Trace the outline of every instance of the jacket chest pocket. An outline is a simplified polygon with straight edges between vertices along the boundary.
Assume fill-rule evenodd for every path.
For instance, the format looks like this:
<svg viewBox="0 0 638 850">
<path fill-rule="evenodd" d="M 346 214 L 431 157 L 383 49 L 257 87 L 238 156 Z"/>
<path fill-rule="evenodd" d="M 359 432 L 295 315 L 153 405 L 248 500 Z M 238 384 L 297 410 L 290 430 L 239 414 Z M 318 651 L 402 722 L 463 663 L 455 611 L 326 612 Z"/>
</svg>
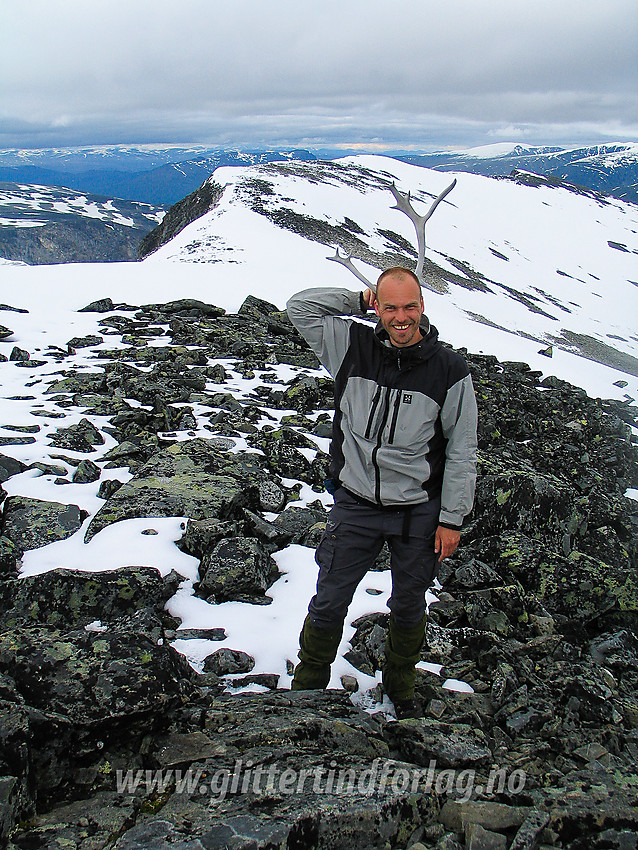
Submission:
<svg viewBox="0 0 638 850">
<path fill-rule="evenodd" d="M 439 409 L 436 403 L 421 393 L 407 390 L 396 390 L 392 399 L 388 419 L 384 431 L 384 442 L 415 454 L 426 452 L 428 443 L 434 435 Z"/>
<path fill-rule="evenodd" d="M 388 388 L 384 387 L 369 379 L 357 377 L 349 380 L 347 386 L 340 403 L 341 410 L 350 430 L 360 439 L 375 442 L 380 430 L 383 426 L 384 412 L 387 402 Z"/>
<path fill-rule="evenodd" d="M 437 403 L 420 392 L 386 387 L 366 378 L 356 377 L 350 379 L 340 402 L 340 408 L 349 428 L 361 442 L 377 443 L 381 445 L 391 445 L 416 453 L 422 452 L 433 435 L 439 409 Z"/>
</svg>

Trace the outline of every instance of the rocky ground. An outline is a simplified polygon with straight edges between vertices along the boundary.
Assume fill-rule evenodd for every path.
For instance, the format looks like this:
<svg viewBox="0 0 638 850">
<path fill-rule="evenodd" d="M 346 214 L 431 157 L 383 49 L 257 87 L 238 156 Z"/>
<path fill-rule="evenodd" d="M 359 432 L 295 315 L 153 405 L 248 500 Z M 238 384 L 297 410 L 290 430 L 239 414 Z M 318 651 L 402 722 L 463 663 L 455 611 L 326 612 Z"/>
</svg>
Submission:
<svg viewBox="0 0 638 850">
<path fill-rule="evenodd" d="M 416 685 L 426 717 L 398 722 L 378 708 L 378 693 L 353 703 L 354 678 L 343 680 L 344 690 L 304 693 L 278 689 L 278 675 L 252 672 L 251 658 L 238 650 L 211 652 L 200 674 L 172 647 L 180 623 L 165 609 L 181 577 L 135 566 L 100 574 L 63 570 L 19 578 L 22 554 L 77 532 L 87 516 L 80 507 L 3 493 L 0 553 L 0 835 L 9 848 L 189 848 L 438 848 L 632 848 L 638 840 L 638 600 L 636 580 L 638 506 L 623 494 L 638 483 L 634 406 L 589 398 L 582 391 L 519 364 L 468 354 L 480 409 L 480 463 L 476 505 L 460 551 L 441 568 L 439 602 L 431 607 L 424 661 L 472 687 L 467 693 L 446 690 L 424 664 Z M 327 459 L 311 438 L 329 435 L 331 382 L 316 371 L 317 361 L 277 306 L 250 298 L 235 316 L 193 300 L 138 307 L 96 302 L 100 329 L 120 346 L 106 351 L 99 338 L 75 340 L 49 353 L 61 366 L 47 392 L 61 419 L 49 445 L 59 483 L 101 481 L 102 506 L 92 518 L 85 539 L 125 518 L 188 516 L 180 548 L 201 561 L 196 594 L 214 604 L 228 600 L 265 604 L 278 572 L 272 554 L 293 543 L 314 547 L 326 518 L 323 502 L 295 508 L 302 483 L 322 493 Z M 380 666 L 386 613 L 359 619 L 347 660 L 371 676 Z M 244 399 L 226 391 L 222 358 L 231 358 L 235 371 L 262 379 Z M 97 370 L 65 368 L 72 351 L 95 350 Z M 38 368 L 38 358 L 19 349 L 1 368 Z M 228 674 L 256 683 L 260 693 L 229 693 Z M 0 459 L 1 482 L 23 471 L 25 465 L 4 454 Z M 80 459 L 104 443 L 104 433 L 117 442 L 97 460 Z M 105 470 L 127 466 L 133 475 L 122 483 L 104 477 Z M 281 363 L 300 368 L 286 384 L 274 372 Z M 15 430 L 1 439 L 6 447 L 34 437 Z M 63 411 L 80 409 L 84 418 L 65 428 Z M 260 453 L 230 452 L 238 437 Z M 268 410 L 288 411 L 274 425 Z M 199 434 L 203 416 L 209 437 Z M 388 568 L 382 552 L 376 568 Z"/>
</svg>

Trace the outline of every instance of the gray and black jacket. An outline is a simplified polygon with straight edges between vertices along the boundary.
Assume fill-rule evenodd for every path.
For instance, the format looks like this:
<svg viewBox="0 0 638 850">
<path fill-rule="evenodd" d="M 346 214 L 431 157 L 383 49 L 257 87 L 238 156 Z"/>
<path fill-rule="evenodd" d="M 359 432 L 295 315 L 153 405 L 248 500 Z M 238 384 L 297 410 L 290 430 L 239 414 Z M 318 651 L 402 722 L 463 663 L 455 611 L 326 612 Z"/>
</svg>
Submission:
<svg viewBox="0 0 638 850">
<path fill-rule="evenodd" d="M 424 316 L 421 323 L 422 341 L 406 348 L 393 347 L 380 322 L 376 329 L 348 317 L 366 315 L 360 293 L 344 289 L 314 288 L 297 293 L 287 303 L 288 316 L 335 380 L 335 404 L 330 475 L 355 496 L 382 507 L 404 507 L 441 497 L 440 525 L 459 529 L 473 505 L 476 476 L 477 418 L 476 400 L 468 367 L 462 356 L 440 344 L 437 331 Z"/>
</svg>

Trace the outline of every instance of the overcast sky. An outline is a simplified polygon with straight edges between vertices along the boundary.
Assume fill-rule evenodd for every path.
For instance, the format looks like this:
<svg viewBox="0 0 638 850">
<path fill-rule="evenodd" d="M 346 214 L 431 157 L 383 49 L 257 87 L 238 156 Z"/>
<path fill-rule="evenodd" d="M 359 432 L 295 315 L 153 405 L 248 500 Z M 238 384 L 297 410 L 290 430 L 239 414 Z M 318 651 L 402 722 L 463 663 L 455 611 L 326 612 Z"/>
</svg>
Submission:
<svg viewBox="0 0 638 850">
<path fill-rule="evenodd" d="M 137 143 L 199 143 L 218 146 L 333 146 L 429 149 L 513 141 L 535 144 L 575 144 L 638 139 L 638 3 L 634 0 L 327 0 L 311 3 L 297 0 L 27 0 L 0 0 L 0 148 Z"/>
</svg>

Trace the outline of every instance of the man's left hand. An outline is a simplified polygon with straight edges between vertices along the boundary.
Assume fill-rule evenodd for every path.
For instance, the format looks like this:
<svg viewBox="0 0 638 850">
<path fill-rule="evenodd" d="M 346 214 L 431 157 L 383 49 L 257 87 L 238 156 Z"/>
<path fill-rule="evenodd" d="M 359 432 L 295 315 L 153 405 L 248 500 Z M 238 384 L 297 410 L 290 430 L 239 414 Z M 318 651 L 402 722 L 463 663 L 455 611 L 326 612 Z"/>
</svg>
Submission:
<svg viewBox="0 0 638 850">
<path fill-rule="evenodd" d="M 451 556 L 457 550 L 460 540 L 460 532 L 453 529 L 450 529 L 442 526 L 438 526 L 435 535 L 435 553 L 440 553 L 438 560 L 440 562 L 445 558 Z"/>
</svg>

